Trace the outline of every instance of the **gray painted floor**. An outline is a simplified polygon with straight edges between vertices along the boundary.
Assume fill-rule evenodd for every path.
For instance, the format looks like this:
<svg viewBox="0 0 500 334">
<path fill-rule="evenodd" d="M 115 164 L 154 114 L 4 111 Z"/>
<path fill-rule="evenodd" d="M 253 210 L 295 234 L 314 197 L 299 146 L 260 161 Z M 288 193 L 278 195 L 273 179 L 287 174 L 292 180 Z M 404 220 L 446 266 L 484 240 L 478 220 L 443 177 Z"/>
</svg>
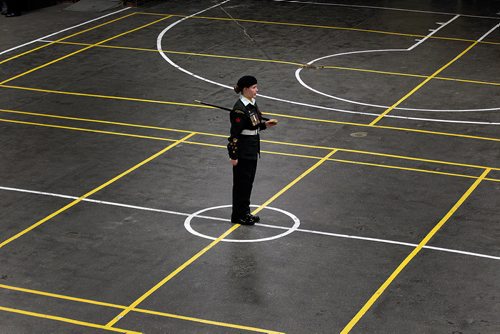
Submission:
<svg viewBox="0 0 500 334">
<path fill-rule="evenodd" d="M 155 1 L 119 12 L 83 13 L 64 11 L 67 3 L 30 12 L 14 18 L 0 18 L 0 211 L 0 333 L 480 333 L 500 333 L 500 290 L 500 115 L 500 3 L 496 1 L 471 2 L 371 1 L 330 2 L 300 1 L 170 1 Z M 279 125 L 262 133 L 262 154 L 251 200 L 261 217 L 261 225 L 240 227 L 229 224 L 232 174 L 225 147 L 229 129 L 228 112 L 196 104 L 196 99 L 230 108 L 238 96 L 229 88 L 244 74 L 253 74 L 259 79 L 259 106 L 270 117 L 279 119 Z"/>
</svg>

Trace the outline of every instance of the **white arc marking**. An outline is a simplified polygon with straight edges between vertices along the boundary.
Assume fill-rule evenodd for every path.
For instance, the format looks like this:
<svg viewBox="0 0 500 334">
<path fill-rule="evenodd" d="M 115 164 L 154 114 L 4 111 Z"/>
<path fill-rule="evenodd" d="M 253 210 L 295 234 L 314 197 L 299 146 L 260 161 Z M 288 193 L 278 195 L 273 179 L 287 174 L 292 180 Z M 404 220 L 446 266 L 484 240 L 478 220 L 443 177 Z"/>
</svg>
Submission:
<svg viewBox="0 0 500 334">
<path fill-rule="evenodd" d="M 231 86 L 214 81 L 193 73 L 183 68 L 170 59 L 165 53 L 162 48 L 162 42 L 163 38 L 168 31 L 178 24 L 194 16 L 221 5 L 231 0 L 227 0 L 223 2 L 176 21 L 165 28 L 157 37 L 157 49 L 160 55 L 171 65 L 175 68 L 195 78 L 215 85 L 229 89 L 233 89 Z M 363 112 L 327 107 L 311 104 L 283 99 L 265 95 L 259 94 L 257 96 L 264 98 L 286 103 L 308 107 L 319 109 L 328 110 L 344 113 L 364 115 L 377 117 L 380 114 Z M 403 116 L 389 114 L 385 117 L 391 118 L 420 121 L 447 123 L 467 124 L 490 125 L 500 125 L 500 122 L 478 121 L 468 121 L 444 119 L 423 118 Z M 441 110 L 420 109 L 402 108 L 396 108 L 394 109 L 410 110 L 433 111 L 443 111 Z M 460 110 L 461 111 L 494 110 L 500 109 L 500 108 L 493 108 L 491 109 L 482 109 Z M 366 104 L 366 105 L 381 108 L 387 109 L 389 106 L 383 106 Z M 392 51 L 407 51 L 407 49 L 392 49 Z M 367 52 L 374 52 L 374 50 L 367 50 L 363 51 L 358 51 L 358 53 Z M 448 23 L 457 18 L 457 16 L 448 21 Z M 347 100 L 345 102 L 356 103 L 356 102 Z M 326 94 L 315 91 L 319 94 L 324 95 Z M 297 76 L 297 71 L 301 72 L 299 68 L 296 72 L 296 78 Z M 437 29 L 438 30 L 446 25 L 443 25 Z M 489 34 L 495 27 L 485 35 Z M 419 45 L 421 41 L 420 41 L 415 45 Z M 301 79 L 299 82 L 303 82 Z"/>
</svg>

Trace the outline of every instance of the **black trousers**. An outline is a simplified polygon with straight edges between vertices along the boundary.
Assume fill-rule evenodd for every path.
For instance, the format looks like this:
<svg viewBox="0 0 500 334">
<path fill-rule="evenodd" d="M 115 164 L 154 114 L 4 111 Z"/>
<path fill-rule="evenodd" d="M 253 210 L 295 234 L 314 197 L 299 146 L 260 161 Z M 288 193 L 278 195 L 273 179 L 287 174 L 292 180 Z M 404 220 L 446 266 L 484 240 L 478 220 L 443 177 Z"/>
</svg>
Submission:
<svg viewBox="0 0 500 334">
<path fill-rule="evenodd" d="M 248 213 L 250 213 L 250 200 L 252 189 L 257 167 L 257 160 L 238 159 L 238 164 L 233 167 L 233 179 L 232 202 L 232 214 L 231 218 L 234 220 L 244 217 Z"/>
<path fill-rule="evenodd" d="M 7 12 L 10 13 L 20 14 L 21 10 L 21 3 L 20 5 L 21 0 L 5 0 L 4 2 L 6 3 L 7 7 Z"/>
</svg>

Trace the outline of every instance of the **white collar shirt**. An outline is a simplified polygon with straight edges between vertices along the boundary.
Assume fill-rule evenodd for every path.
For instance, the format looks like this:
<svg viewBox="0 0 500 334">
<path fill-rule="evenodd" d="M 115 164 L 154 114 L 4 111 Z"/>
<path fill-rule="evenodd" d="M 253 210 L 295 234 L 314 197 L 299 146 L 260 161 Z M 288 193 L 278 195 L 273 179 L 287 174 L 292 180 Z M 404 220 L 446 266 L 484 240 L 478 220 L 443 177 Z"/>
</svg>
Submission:
<svg viewBox="0 0 500 334">
<path fill-rule="evenodd" d="M 253 98 L 250 100 L 245 97 L 246 96 L 240 95 L 240 99 L 245 106 L 247 106 L 249 104 L 255 105 L 255 99 Z"/>
</svg>

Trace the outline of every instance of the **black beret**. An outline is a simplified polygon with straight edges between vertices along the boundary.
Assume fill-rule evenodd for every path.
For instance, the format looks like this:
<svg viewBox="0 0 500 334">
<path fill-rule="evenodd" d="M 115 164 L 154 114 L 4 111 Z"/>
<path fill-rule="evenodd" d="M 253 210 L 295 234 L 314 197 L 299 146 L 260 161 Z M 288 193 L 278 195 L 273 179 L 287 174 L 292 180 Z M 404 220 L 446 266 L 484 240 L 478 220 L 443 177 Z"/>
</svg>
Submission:
<svg viewBox="0 0 500 334">
<path fill-rule="evenodd" d="M 242 77 L 238 80 L 236 87 L 235 85 L 235 91 L 238 93 L 242 91 L 244 89 L 242 88 L 247 88 L 257 84 L 257 80 L 256 78 L 252 76 L 247 75 Z"/>
</svg>

